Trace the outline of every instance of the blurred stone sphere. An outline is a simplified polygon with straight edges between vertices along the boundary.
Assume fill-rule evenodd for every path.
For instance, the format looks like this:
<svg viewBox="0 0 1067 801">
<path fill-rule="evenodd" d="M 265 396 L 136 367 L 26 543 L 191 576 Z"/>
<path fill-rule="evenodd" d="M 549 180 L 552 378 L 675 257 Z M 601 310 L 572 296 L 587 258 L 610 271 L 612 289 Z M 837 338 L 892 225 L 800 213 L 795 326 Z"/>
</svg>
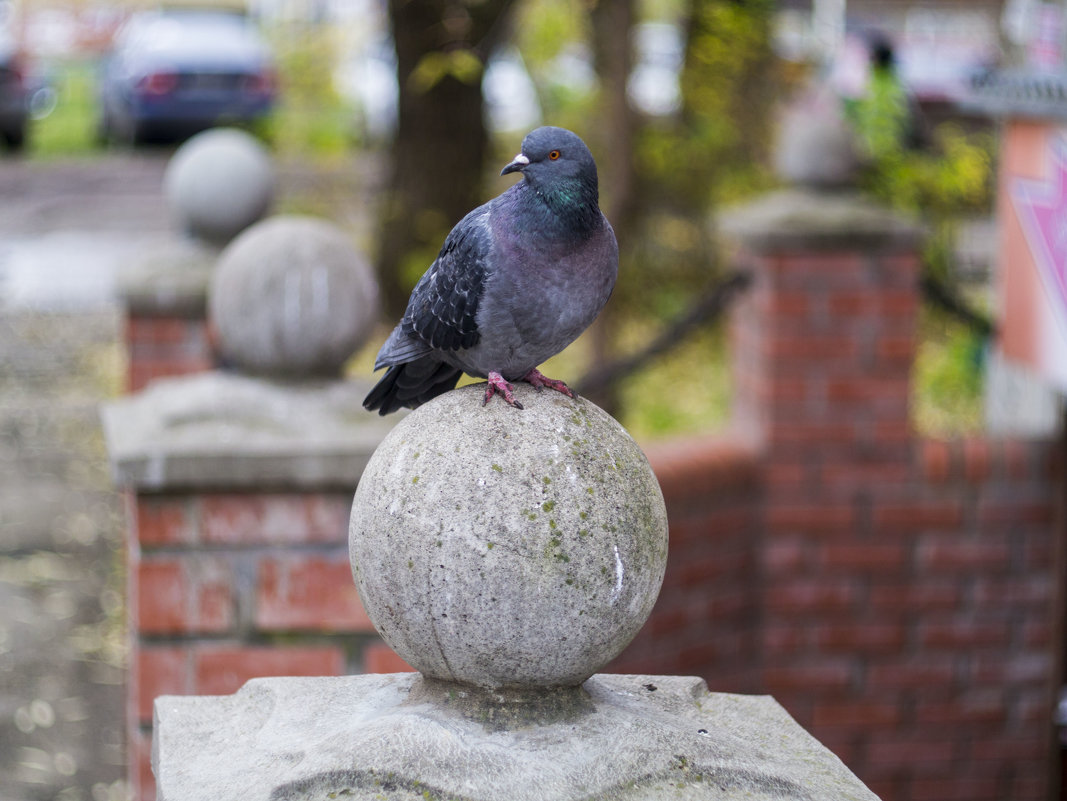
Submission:
<svg viewBox="0 0 1067 801">
<path fill-rule="evenodd" d="M 375 323 L 378 310 L 378 289 L 369 264 L 337 226 L 323 220 L 298 216 L 277 216 L 263 221 L 246 230 L 221 253 L 209 293 L 209 314 L 224 361 L 252 374 L 304 376 L 337 376 L 350 356 L 364 344 Z"/>
<path fill-rule="evenodd" d="M 836 189 L 851 186 L 855 181 L 860 163 L 860 158 L 854 129 L 841 112 L 836 98 L 828 97 L 821 91 L 814 91 L 802 96 L 785 109 L 779 124 L 773 155 L 775 169 L 780 177 L 792 184 L 820 189 Z"/>
<path fill-rule="evenodd" d="M 168 164 L 164 178 L 164 192 L 167 203 L 182 230 L 200 238 L 215 242 L 227 242 L 266 214 L 273 201 L 275 180 L 274 169 L 268 152 L 256 138 L 241 129 L 217 128 L 197 134 L 179 147 Z"/>
</svg>

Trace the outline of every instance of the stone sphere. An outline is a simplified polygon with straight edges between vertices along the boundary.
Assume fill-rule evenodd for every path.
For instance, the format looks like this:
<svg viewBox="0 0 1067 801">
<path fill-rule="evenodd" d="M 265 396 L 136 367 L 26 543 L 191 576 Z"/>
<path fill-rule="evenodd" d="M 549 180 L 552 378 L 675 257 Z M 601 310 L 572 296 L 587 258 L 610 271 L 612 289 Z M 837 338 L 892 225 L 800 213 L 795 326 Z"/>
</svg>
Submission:
<svg viewBox="0 0 1067 801">
<path fill-rule="evenodd" d="M 861 163 L 854 129 L 842 114 L 836 103 L 818 95 L 805 97 L 787 109 L 781 118 L 773 154 L 775 168 L 780 177 L 793 184 L 815 188 L 830 189 L 851 186 L 855 181 Z"/>
<path fill-rule="evenodd" d="M 255 137 L 239 129 L 217 128 L 195 135 L 177 149 L 167 166 L 164 178 L 164 192 L 167 203 L 181 228 L 194 236 L 216 242 L 226 242 L 265 215 L 273 200 L 275 179 L 273 165 L 266 150 Z"/>
<path fill-rule="evenodd" d="M 382 637 L 402 657 L 426 676 L 491 688 L 571 686 L 581 683 L 622 651 L 649 616 L 662 583 L 667 555 L 667 519 L 660 487 L 642 451 L 617 421 L 588 401 L 518 383 L 514 389 L 525 410 L 514 409 L 495 397 L 483 408 L 484 383 L 448 392 L 412 412 L 395 427 L 372 456 L 355 493 L 349 537 L 353 575 L 366 611 Z"/>
<path fill-rule="evenodd" d="M 259 222 L 240 235 L 220 254 L 209 295 L 209 316 L 217 336 L 219 349 L 225 361 L 247 372 L 257 374 L 301 376 L 337 376 L 347 359 L 365 343 L 378 315 L 377 285 L 368 263 L 339 228 L 325 221 L 311 217 L 279 216 Z"/>
</svg>

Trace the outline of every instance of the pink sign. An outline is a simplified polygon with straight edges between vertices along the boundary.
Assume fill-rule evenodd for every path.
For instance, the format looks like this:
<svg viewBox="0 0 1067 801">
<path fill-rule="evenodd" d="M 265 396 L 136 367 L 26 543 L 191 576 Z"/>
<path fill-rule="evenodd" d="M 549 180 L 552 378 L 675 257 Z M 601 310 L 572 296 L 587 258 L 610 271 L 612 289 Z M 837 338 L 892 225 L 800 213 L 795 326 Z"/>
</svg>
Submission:
<svg viewBox="0 0 1067 801">
<path fill-rule="evenodd" d="M 1051 123 L 1012 120 L 1005 128 L 1000 190 L 1001 252 L 999 267 L 1002 308 L 1001 347 L 1006 356 L 1029 365 L 1059 389 L 1067 391 L 1067 131 Z"/>
<path fill-rule="evenodd" d="M 1067 322 L 1067 143 L 1060 136 L 1050 140 L 1051 174 L 1047 180 L 1037 181 L 1015 178 L 1012 187 L 1012 200 L 1020 220 L 1031 253 L 1045 283 L 1054 306 Z"/>
</svg>

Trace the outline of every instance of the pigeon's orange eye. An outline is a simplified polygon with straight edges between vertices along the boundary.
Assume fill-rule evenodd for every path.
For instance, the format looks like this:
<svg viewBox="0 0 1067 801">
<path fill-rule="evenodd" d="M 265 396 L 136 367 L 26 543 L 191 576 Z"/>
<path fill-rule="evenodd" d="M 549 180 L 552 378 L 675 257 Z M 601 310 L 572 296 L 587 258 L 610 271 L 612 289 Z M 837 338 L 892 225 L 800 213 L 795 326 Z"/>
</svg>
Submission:
<svg viewBox="0 0 1067 801">
<path fill-rule="evenodd" d="M 548 158 L 553 161 L 559 159 L 560 155 L 561 155 L 559 150 L 553 150 L 548 154 Z"/>
</svg>

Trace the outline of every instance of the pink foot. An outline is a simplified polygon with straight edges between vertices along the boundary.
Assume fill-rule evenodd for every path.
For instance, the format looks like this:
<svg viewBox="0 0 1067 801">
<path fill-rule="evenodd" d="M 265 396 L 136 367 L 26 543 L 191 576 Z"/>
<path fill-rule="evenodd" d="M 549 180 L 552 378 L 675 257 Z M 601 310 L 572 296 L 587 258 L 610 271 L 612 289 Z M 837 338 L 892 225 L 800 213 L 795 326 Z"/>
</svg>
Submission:
<svg viewBox="0 0 1067 801">
<path fill-rule="evenodd" d="M 563 381 L 547 378 L 535 368 L 529 371 L 521 380 L 530 384 L 539 391 L 546 387 L 562 393 L 571 398 L 575 398 L 575 394 Z"/>
<path fill-rule="evenodd" d="M 505 380 L 500 373 L 493 371 L 489 371 L 487 379 L 487 387 L 482 405 L 485 406 L 495 394 L 500 393 L 508 404 L 521 410 L 524 406 L 514 398 L 512 385 Z"/>
</svg>

